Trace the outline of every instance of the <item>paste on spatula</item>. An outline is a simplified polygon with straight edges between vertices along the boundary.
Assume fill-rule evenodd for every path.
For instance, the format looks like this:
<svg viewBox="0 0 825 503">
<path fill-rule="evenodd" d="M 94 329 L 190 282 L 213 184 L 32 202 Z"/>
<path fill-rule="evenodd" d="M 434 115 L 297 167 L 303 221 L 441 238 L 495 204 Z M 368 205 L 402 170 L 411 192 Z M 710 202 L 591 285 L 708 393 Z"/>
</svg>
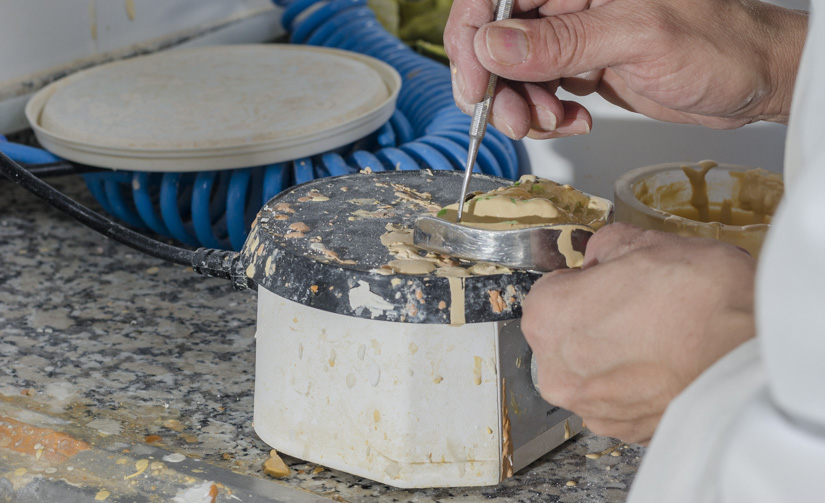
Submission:
<svg viewBox="0 0 825 503">
<path fill-rule="evenodd" d="M 484 193 L 476 193 L 465 205 L 461 223 L 468 226 L 494 230 L 506 230 L 537 226 L 557 224 L 582 224 L 597 229 L 605 224 L 609 213 L 606 201 L 591 197 L 566 184 L 560 184 L 532 175 L 524 175 L 514 184 Z M 457 220 L 458 202 L 445 207 L 437 213 L 437 217 L 453 222 Z"/>
</svg>

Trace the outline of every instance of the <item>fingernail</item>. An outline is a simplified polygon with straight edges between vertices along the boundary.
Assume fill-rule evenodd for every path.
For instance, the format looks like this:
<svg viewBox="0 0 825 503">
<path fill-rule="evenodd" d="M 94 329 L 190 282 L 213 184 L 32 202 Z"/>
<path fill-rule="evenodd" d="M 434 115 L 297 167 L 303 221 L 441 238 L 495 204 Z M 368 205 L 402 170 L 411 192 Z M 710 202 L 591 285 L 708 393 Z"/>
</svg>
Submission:
<svg viewBox="0 0 825 503">
<path fill-rule="evenodd" d="M 488 52 L 491 58 L 499 64 L 508 65 L 513 65 L 521 63 L 526 60 L 528 53 L 528 41 L 525 33 L 518 29 L 493 26 L 487 29 L 486 40 Z"/>
<path fill-rule="evenodd" d="M 571 126 L 572 132 L 575 134 L 587 134 L 591 131 L 589 123 L 584 119 L 576 119 Z"/>
<path fill-rule="evenodd" d="M 535 129 L 540 129 L 544 131 L 552 131 L 556 130 L 557 124 L 557 119 L 555 115 L 551 113 L 548 109 L 540 106 L 534 106 L 537 123 L 533 125 Z"/>
<path fill-rule="evenodd" d="M 465 84 L 463 79 L 457 68 L 454 65 L 451 69 L 453 83 L 459 94 L 463 99 L 465 95 Z"/>
<path fill-rule="evenodd" d="M 494 127 L 500 132 L 508 137 L 513 139 L 517 139 L 515 133 L 513 129 L 508 122 L 507 122 L 497 114 L 492 114 L 493 118 L 495 123 Z"/>
<path fill-rule="evenodd" d="M 568 124 L 557 128 L 556 131 L 558 133 L 570 136 L 575 135 L 579 135 L 588 134 L 590 131 L 590 126 L 585 119 L 576 119 Z"/>
</svg>

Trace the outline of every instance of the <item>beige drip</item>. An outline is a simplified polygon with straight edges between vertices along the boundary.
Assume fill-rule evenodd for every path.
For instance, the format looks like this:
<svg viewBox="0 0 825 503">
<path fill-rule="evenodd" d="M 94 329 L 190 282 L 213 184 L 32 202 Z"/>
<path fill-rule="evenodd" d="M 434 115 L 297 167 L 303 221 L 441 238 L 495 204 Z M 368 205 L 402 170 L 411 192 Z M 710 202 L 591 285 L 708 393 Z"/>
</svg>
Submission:
<svg viewBox="0 0 825 503">
<path fill-rule="evenodd" d="M 728 225 L 747 225 L 769 223 L 778 205 L 784 191 L 781 176 L 763 169 L 754 169 L 742 172 L 730 171 L 730 176 L 736 178 L 738 186 L 731 195 L 733 199 L 726 199 L 718 204 L 719 208 L 714 210 L 709 200 L 706 176 L 709 171 L 719 165 L 713 161 L 701 161 L 697 170 L 686 166 L 681 168 L 690 183 L 691 195 L 689 202 L 696 215 L 689 214 L 677 208 L 660 208 L 678 216 L 701 222 L 717 222 Z M 673 205 L 679 201 L 670 201 L 663 195 L 668 194 L 667 188 L 660 189 L 660 205 Z M 655 207 L 646 200 L 640 199 L 649 206 Z M 674 187 L 671 193 L 678 194 Z"/>
<path fill-rule="evenodd" d="M 574 249 L 572 239 L 572 233 L 574 229 L 587 229 L 587 227 L 581 226 L 566 226 L 562 228 L 561 233 L 557 241 L 558 250 L 565 258 L 567 267 L 570 268 L 581 267 L 584 256 L 582 252 Z"/>
<path fill-rule="evenodd" d="M 502 446 L 501 469 L 501 480 L 512 477 L 514 472 L 513 467 L 513 446 L 511 436 L 511 424 L 509 416 L 509 411 L 507 406 L 506 391 L 506 380 L 502 376 L 501 384 L 502 422 L 501 426 L 502 430 Z"/>
<path fill-rule="evenodd" d="M 784 192 L 784 183 L 779 175 L 762 170 L 756 169 L 740 173 L 732 172 L 731 175 L 739 180 L 740 186 L 738 194 L 739 203 L 742 209 L 753 212 L 753 222 L 768 223 L 778 206 Z"/>
<path fill-rule="evenodd" d="M 448 281 L 450 289 L 451 300 L 450 309 L 450 326 L 459 326 L 464 325 L 466 321 L 465 314 L 465 294 L 464 279 L 461 277 L 448 277 Z"/>
<path fill-rule="evenodd" d="M 692 189 L 691 193 L 690 204 L 697 210 L 700 221 L 705 222 L 710 221 L 709 204 L 706 176 L 708 171 L 718 165 L 714 162 L 710 161 L 703 161 L 699 163 L 700 168 L 696 170 L 686 166 L 682 168 L 690 183 Z"/>
</svg>

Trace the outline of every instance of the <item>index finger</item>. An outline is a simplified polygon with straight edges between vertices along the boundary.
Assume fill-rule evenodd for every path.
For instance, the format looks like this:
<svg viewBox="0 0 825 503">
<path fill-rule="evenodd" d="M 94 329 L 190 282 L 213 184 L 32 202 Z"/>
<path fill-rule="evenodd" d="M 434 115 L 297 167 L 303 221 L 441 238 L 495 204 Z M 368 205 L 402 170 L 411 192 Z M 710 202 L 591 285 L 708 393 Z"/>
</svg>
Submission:
<svg viewBox="0 0 825 503">
<path fill-rule="evenodd" d="M 489 73 L 480 63 L 474 52 L 474 37 L 480 26 L 490 22 L 493 18 L 495 10 L 495 0 L 454 0 L 444 31 L 444 47 L 450 62 L 454 90 L 469 103 L 478 103 L 483 97 Z"/>
</svg>

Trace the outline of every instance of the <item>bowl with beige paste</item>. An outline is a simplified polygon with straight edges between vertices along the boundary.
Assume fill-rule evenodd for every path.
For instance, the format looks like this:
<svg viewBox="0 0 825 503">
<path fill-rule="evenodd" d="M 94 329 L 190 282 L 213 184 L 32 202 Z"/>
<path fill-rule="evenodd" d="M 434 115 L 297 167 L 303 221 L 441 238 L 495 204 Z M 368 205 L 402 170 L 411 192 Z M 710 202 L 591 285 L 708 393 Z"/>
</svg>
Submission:
<svg viewBox="0 0 825 503">
<path fill-rule="evenodd" d="M 698 163 L 670 163 L 636 168 L 621 177 L 614 183 L 615 221 L 624 221 L 645 228 L 676 233 L 680 235 L 712 238 L 741 247 L 757 258 L 774 213 L 784 191 L 784 187 L 781 175 L 764 169 L 730 164 L 720 164 L 713 161 L 702 161 Z"/>
</svg>

